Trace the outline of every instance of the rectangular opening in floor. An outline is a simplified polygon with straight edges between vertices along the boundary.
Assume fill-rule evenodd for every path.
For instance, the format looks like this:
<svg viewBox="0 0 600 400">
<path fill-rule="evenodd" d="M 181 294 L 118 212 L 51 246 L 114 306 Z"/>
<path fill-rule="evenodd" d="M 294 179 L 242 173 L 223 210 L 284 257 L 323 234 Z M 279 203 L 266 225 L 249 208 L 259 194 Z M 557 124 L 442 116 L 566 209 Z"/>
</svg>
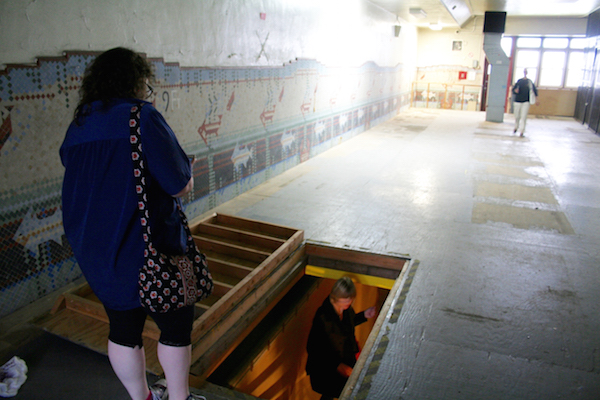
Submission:
<svg viewBox="0 0 600 400">
<path fill-rule="evenodd" d="M 210 375 L 207 380 L 213 384 L 262 399 L 293 400 L 304 400 L 319 399 L 320 395 L 312 391 L 309 378 L 305 371 L 307 357 L 306 345 L 313 318 L 317 309 L 328 296 L 335 281 L 342 276 L 350 276 L 357 287 L 357 296 L 353 304 L 355 311 L 360 312 L 374 305 L 380 314 L 387 299 L 408 258 L 357 251 L 307 243 L 305 247 L 306 253 L 306 264 L 301 278 L 286 290 L 286 294 L 271 309 L 263 319 Z M 363 350 L 379 318 L 374 318 L 356 327 L 356 339 Z"/>
</svg>

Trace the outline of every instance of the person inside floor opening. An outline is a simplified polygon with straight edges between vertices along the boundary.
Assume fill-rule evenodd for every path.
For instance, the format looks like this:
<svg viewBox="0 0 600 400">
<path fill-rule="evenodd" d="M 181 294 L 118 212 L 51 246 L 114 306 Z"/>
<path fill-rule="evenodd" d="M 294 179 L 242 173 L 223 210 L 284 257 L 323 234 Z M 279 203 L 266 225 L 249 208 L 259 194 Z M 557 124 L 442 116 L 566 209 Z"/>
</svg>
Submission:
<svg viewBox="0 0 600 400">
<path fill-rule="evenodd" d="M 330 294 L 316 312 L 309 335 L 307 346 L 308 358 L 306 370 L 310 378 L 311 386 L 315 392 L 322 394 L 321 400 L 338 398 L 351 374 L 359 353 L 359 347 L 355 337 L 355 326 L 365 322 L 376 315 L 376 307 L 371 307 L 361 313 L 355 313 L 352 304 L 356 296 L 356 288 L 352 280 L 348 277 L 343 277 L 335 282 Z"/>
</svg>

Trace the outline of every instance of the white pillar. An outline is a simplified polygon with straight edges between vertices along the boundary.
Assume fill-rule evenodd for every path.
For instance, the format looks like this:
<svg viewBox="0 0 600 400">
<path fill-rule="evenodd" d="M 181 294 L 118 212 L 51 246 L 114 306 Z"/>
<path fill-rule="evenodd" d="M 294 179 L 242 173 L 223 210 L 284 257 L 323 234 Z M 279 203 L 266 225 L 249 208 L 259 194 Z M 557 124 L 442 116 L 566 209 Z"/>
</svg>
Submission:
<svg viewBox="0 0 600 400">
<path fill-rule="evenodd" d="M 495 122 L 503 122 L 506 97 L 509 68 L 509 59 L 504 52 L 501 46 L 502 33 L 484 33 L 484 51 L 491 66 L 491 71 L 488 83 L 488 89 L 486 113 L 486 121 Z"/>
</svg>

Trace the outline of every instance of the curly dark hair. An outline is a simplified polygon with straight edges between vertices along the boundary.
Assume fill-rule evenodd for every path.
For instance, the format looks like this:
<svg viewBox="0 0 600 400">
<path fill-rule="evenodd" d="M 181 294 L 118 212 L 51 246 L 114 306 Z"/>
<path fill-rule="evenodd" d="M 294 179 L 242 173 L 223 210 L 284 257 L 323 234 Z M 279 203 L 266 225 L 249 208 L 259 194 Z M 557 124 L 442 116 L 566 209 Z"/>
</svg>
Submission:
<svg viewBox="0 0 600 400">
<path fill-rule="evenodd" d="M 79 91 L 80 99 L 74 114 L 75 120 L 80 121 L 89 113 L 89 106 L 92 102 L 100 100 L 106 107 L 112 99 L 121 98 L 136 98 L 138 92 L 144 88 L 146 78 L 151 80 L 154 76 L 151 64 L 147 61 L 145 57 L 127 48 L 118 47 L 106 51 L 101 54 L 88 65 L 85 71 L 81 87 Z"/>
</svg>

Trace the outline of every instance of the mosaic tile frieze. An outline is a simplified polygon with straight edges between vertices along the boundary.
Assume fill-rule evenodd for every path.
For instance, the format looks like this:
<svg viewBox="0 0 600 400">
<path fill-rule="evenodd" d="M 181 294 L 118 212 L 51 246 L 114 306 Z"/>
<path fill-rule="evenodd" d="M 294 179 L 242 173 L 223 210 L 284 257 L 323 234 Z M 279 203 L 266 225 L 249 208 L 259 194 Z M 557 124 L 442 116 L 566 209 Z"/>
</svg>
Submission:
<svg viewBox="0 0 600 400">
<path fill-rule="evenodd" d="M 313 60 L 298 60 L 280 67 L 216 68 L 185 67 L 151 58 L 156 77 L 152 101 L 173 129 L 186 152 L 197 156 L 193 171 L 196 187 L 184 200 L 188 217 L 193 218 L 282 172 L 367 129 L 394 116 L 410 103 L 410 75 L 402 67 L 386 68 L 369 63 L 357 68 L 329 68 Z M 82 276 L 63 232 L 60 192 L 64 172 L 58 152 L 78 100 L 78 91 L 85 67 L 99 53 L 77 52 L 54 58 L 40 58 L 36 65 L 11 65 L 0 73 L 0 238 L 0 318 Z"/>
</svg>

